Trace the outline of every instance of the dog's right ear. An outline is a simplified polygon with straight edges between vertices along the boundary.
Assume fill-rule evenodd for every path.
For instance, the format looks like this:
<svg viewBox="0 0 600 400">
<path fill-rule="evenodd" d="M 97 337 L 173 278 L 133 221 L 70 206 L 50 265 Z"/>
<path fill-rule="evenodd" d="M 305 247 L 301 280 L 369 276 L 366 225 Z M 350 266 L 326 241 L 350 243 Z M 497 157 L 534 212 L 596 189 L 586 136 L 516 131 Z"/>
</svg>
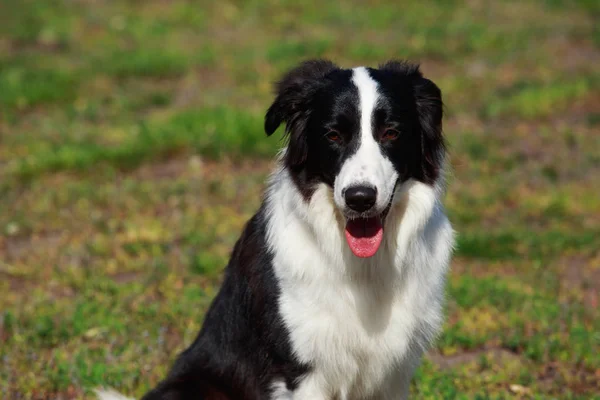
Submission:
<svg viewBox="0 0 600 400">
<path fill-rule="evenodd" d="M 339 67 L 327 60 L 310 60 L 302 63 L 287 73 L 276 85 L 276 98 L 266 113 L 264 127 L 267 135 L 273 134 L 282 123 L 286 123 L 286 134 L 289 135 L 288 158 L 292 165 L 299 165 L 305 161 L 307 148 L 304 130 L 307 120 L 311 99 L 323 83 L 322 78 Z"/>
</svg>

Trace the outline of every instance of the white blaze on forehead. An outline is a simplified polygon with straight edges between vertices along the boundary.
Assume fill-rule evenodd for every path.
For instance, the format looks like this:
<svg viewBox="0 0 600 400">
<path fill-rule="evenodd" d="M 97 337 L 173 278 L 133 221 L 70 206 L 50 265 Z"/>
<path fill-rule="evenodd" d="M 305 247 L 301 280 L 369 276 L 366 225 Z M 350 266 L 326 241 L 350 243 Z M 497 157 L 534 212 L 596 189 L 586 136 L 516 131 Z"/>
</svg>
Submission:
<svg viewBox="0 0 600 400">
<path fill-rule="evenodd" d="M 372 79 L 365 67 L 360 67 L 353 70 L 353 82 L 358 89 L 360 102 L 359 107 L 361 118 L 361 146 L 365 141 L 374 143 L 372 132 L 372 115 L 379 95 L 377 89 L 377 83 Z"/>
<path fill-rule="evenodd" d="M 398 175 L 389 159 L 385 157 L 381 150 L 378 142 L 374 139 L 373 124 L 373 114 L 379 98 L 378 84 L 370 75 L 365 67 L 354 68 L 352 81 L 358 90 L 359 98 L 358 108 L 360 117 L 360 137 L 357 152 L 345 161 L 334 183 L 334 199 L 339 208 L 345 209 L 344 191 L 349 187 L 359 185 L 364 185 L 376 188 L 378 194 L 375 208 L 378 212 L 382 212 L 390 201 Z"/>
</svg>

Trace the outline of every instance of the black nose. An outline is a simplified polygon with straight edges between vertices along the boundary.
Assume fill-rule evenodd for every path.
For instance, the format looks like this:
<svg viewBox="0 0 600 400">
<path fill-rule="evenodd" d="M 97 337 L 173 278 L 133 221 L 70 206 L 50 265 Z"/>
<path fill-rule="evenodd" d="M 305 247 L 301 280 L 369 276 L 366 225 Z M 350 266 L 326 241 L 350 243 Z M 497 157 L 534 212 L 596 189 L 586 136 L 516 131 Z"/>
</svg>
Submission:
<svg viewBox="0 0 600 400">
<path fill-rule="evenodd" d="M 359 212 L 363 212 L 368 210 L 373 207 L 376 201 L 377 196 L 377 192 L 375 188 L 367 186 L 355 186 L 347 188 L 344 194 L 346 205 L 353 210 Z"/>
</svg>

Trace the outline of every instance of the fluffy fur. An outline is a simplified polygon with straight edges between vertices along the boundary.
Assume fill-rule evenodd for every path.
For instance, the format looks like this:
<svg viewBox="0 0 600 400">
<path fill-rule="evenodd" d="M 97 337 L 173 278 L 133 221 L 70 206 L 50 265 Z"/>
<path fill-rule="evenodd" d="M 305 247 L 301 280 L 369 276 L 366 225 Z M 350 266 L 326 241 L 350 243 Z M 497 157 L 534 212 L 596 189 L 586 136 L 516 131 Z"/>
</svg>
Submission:
<svg viewBox="0 0 600 400">
<path fill-rule="evenodd" d="M 277 95 L 265 118 L 265 131 L 270 135 L 284 122 L 290 140 L 280 156 L 279 165 L 270 178 L 262 206 L 246 226 L 233 251 L 221 289 L 206 316 L 199 337 L 179 357 L 168 377 L 143 399 L 211 399 L 330 400 L 407 399 L 410 379 L 422 356 L 441 326 L 445 279 L 453 245 L 453 231 L 442 206 L 444 145 L 442 135 L 442 99 L 438 87 L 421 75 L 417 66 L 394 61 L 377 68 L 340 69 L 329 61 L 316 60 L 304 63 L 287 74 L 277 86 Z M 347 220 L 359 218 L 380 218 L 384 230 L 382 244 L 374 256 L 365 259 L 354 255 L 344 237 Z M 378 195 L 372 207 L 357 212 L 347 205 L 346 190 L 358 186 L 372 188 Z M 103 400 L 120 399 L 116 393 L 99 394 Z"/>
</svg>

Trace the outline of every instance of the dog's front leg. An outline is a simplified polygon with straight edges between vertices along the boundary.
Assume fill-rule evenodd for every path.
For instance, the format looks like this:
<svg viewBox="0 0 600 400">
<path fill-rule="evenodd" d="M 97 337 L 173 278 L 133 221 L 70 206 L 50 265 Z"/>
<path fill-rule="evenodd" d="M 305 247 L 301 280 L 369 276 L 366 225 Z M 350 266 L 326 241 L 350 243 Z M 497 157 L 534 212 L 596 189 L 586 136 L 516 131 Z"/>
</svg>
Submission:
<svg viewBox="0 0 600 400">
<path fill-rule="evenodd" d="M 329 387 L 323 377 L 312 374 L 304 378 L 293 394 L 293 400 L 331 400 L 336 398 L 334 393 L 330 393 Z"/>
</svg>

